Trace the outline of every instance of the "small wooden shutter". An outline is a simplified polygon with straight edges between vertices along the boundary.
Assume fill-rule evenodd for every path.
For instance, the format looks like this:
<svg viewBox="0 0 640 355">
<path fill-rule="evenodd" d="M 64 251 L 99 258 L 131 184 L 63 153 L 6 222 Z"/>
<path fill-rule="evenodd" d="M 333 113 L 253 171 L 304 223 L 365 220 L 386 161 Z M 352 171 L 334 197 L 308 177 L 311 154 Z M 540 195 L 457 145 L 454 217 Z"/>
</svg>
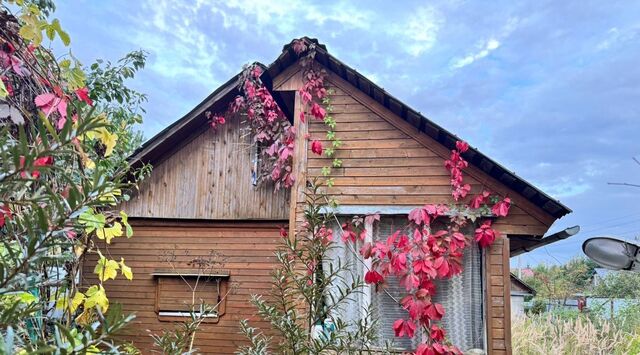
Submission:
<svg viewBox="0 0 640 355">
<path fill-rule="evenodd" d="M 221 299 L 226 294 L 227 284 L 225 279 L 216 279 L 189 277 L 181 277 L 177 276 L 162 276 L 158 277 L 157 293 L 157 310 L 160 312 L 188 312 L 192 310 L 199 310 L 201 304 L 206 304 L 213 307 L 219 303 Z M 218 314 L 223 313 L 224 301 L 218 308 Z M 220 283 L 220 287 L 218 291 L 218 280 Z"/>
</svg>

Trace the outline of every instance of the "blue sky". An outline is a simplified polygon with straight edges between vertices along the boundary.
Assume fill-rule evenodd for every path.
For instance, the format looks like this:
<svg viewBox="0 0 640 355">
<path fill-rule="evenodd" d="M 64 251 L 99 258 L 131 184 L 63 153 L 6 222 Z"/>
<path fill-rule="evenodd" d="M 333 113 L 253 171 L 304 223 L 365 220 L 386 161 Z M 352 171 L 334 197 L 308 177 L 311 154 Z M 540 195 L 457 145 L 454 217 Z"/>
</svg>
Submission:
<svg viewBox="0 0 640 355">
<path fill-rule="evenodd" d="M 324 1 L 312 2 L 255 0 L 197 1 L 160 0 L 59 2 L 55 15 L 71 35 L 74 54 L 87 65 L 99 58 L 114 60 L 139 47 L 150 52 L 148 64 L 132 86 L 150 95 L 143 130 L 148 138 L 183 115 L 250 61 L 272 62 L 289 40 L 305 35 L 318 38 L 330 52 L 396 96 L 572 208 L 575 212 L 555 223 L 551 233 L 579 223 L 583 230 L 578 236 L 523 255 L 522 264 L 557 263 L 581 254 L 581 241 L 593 235 L 611 235 L 632 239 L 640 234 L 639 188 L 611 186 L 607 182 L 640 182 L 640 168 L 631 158 L 639 155 L 640 111 L 640 2 L 620 1 L 398 1 Z"/>
</svg>

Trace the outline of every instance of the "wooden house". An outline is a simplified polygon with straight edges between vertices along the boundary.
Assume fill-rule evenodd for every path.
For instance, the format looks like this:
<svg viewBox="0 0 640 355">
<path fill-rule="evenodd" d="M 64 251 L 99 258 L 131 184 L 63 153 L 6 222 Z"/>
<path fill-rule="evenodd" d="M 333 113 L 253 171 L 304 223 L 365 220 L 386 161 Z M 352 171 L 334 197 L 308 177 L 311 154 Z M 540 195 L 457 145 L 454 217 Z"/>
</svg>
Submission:
<svg viewBox="0 0 640 355">
<path fill-rule="evenodd" d="M 510 286 L 511 294 L 510 300 L 511 310 L 511 319 L 513 320 L 519 317 L 523 317 L 525 314 L 525 298 L 529 296 L 536 296 L 536 291 L 532 287 L 512 273 L 510 277 Z"/>
<path fill-rule="evenodd" d="M 320 140 L 325 133 L 319 121 L 303 124 L 297 119 L 301 103 L 297 91 L 302 84 L 299 58 L 289 43 L 274 62 L 265 68 L 261 78 L 290 117 L 298 132 L 294 160 L 295 184 L 292 189 L 275 191 L 269 184 L 253 185 L 251 139 L 243 134 L 240 120 L 230 120 L 215 131 L 209 128 L 204 111 L 223 112 L 239 92 L 237 86 L 239 74 L 217 89 L 186 115 L 146 142 L 131 158 L 132 164 L 151 163 L 154 167 L 151 177 L 142 183 L 139 193 L 120 207 L 128 213 L 135 232 L 134 238 L 114 240 L 108 249 L 113 255 L 124 256 L 136 274 L 133 281 L 119 279 L 109 282 L 109 298 L 137 316 L 132 332 L 126 337 L 147 354 L 152 345 L 147 330 L 154 332 L 174 327 L 172 322 L 184 316 L 184 310 L 174 305 L 191 296 L 185 283 L 197 265 L 211 267 L 203 296 L 213 298 L 233 288 L 220 307 L 218 315 L 204 323 L 195 344 L 205 353 L 232 354 L 245 339 L 239 332 L 239 320 L 252 318 L 256 326 L 267 326 L 256 319 L 255 310 L 249 302 L 250 295 L 266 292 L 270 286 L 270 273 L 275 264 L 273 253 L 279 241 L 279 227 L 287 224 L 292 231 L 300 221 L 303 205 L 301 196 L 306 180 L 319 175 L 327 160 L 311 153 L 305 132 Z M 318 44 L 315 60 L 326 69 L 328 84 L 335 91 L 332 96 L 333 116 L 338 122 L 336 133 L 343 144 L 336 154 L 344 163 L 332 173 L 336 184 L 327 191 L 341 204 L 337 212 L 344 216 L 381 212 L 380 236 L 391 227 L 396 218 L 404 218 L 411 209 L 427 203 L 449 203 L 451 199 L 448 173 L 443 166 L 458 138 L 391 95 L 358 72 L 332 56 L 323 45 Z M 545 241 L 544 235 L 555 220 L 571 212 L 568 208 L 472 147 L 464 156 L 470 163 L 465 180 L 472 185 L 472 194 L 485 187 L 513 200 L 510 216 L 497 221 L 496 226 L 505 236 L 486 249 L 470 248 L 463 274 L 441 287 L 441 300 L 448 312 L 444 324 L 453 340 L 463 349 L 478 348 L 493 354 L 510 354 L 510 251 L 528 250 Z M 381 336 L 390 338 L 390 322 L 397 309 L 384 300 L 374 299 L 385 330 Z M 92 270 L 86 269 L 83 277 L 90 279 Z"/>
</svg>

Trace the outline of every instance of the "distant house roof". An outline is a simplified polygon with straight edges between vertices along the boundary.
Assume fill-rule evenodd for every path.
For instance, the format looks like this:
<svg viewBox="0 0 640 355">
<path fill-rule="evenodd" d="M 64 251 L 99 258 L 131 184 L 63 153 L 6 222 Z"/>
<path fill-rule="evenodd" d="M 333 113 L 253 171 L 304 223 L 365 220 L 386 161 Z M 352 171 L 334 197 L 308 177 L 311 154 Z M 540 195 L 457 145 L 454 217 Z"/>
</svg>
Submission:
<svg viewBox="0 0 640 355">
<path fill-rule="evenodd" d="M 449 149 L 453 149 L 460 138 L 435 123 L 388 93 L 352 68 L 343 63 L 329 53 L 326 48 L 315 39 L 304 37 L 305 41 L 316 43 L 316 60 L 330 70 L 425 134 L 431 137 Z M 144 143 L 130 158 L 132 165 L 142 162 L 154 162 L 173 151 L 179 149 L 194 130 L 207 124 L 204 112 L 208 110 L 224 112 L 229 101 L 239 94 L 237 87 L 239 73 L 216 90 L 186 115 Z M 463 156 L 470 163 L 521 195 L 553 217 L 559 218 L 571 212 L 569 208 L 518 176 L 476 149 L 471 147 Z M 266 67 L 261 78 L 270 89 L 271 80 L 290 66 L 295 64 L 300 57 L 293 49 L 293 42 L 284 46 L 282 53 L 273 63 Z"/>
<path fill-rule="evenodd" d="M 512 273 L 510 275 L 511 291 L 511 295 L 529 296 L 536 296 L 536 291 L 530 286 L 522 280 Z"/>
<path fill-rule="evenodd" d="M 525 268 L 521 271 L 524 276 L 529 277 L 533 277 L 534 275 L 534 271 L 530 268 Z"/>
<path fill-rule="evenodd" d="M 610 274 L 611 273 L 616 271 L 604 268 L 595 268 L 594 271 L 595 271 L 595 275 L 600 278 L 603 278 Z"/>
</svg>

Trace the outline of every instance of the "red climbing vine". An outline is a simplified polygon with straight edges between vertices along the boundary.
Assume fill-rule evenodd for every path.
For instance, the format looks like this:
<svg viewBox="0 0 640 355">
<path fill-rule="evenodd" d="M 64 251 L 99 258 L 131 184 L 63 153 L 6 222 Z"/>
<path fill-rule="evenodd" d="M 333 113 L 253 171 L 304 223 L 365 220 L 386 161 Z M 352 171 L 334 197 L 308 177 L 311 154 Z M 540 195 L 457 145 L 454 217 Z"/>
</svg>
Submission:
<svg viewBox="0 0 640 355">
<path fill-rule="evenodd" d="M 255 63 L 244 67 L 237 85 L 241 93 L 230 103 L 226 112 L 222 114 L 215 114 L 208 111 L 205 114 L 213 130 L 226 123 L 227 118 L 238 116 L 247 120 L 254 144 L 265 149 L 259 149 L 260 169 L 257 173 L 260 180 L 267 179 L 273 181 L 277 190 L 282 187 L 289 188 L 293 185 L 294 179 L 292 172 L 292 162 L 295 138 L 295 131 L 269 91 L 264 85 L 260 79 L 263 70 L 260 64 Z"/>
<path fill-rule="evenodd" d="M 450 172 L 452 194 L 455 203 L 451 205 L 439 204 L 428 204 L 411 211 L 408 216 L 408 226 L 391 234 L 385 241 L 364 242 L 359 252 L 366 259 L 372 259 L 372 268 L 365 274 L 365 282 L 372 284 L 384 284 L 388 276 L 396 276 L 408 292 L 399 302 L 406 311 L 406 317 L 396 320 L 393 325 L 396 337 L 412 337 L 421 329 L 427 336 L 427 340 L 419 345 L 415 352 L 419 355 L 444 354 L 463 354 L 457 347 L 446 342 L 446 331 L 437 324 L 446 313 L 442 305 L 432 301 L 433 296 L 437 293 L 435 279 L 448 279 L 461 273 L 464 248 L 469 245 L 471 237 L 465 236 L 464 231 L 475 223 L 480 222 L 474 233 L 474 238 L 483 248 L 491 245 L 500 234 L 491 226 L 493 218 L 507 216 L 511 202 L 508 197 L 503 199 L 486 191 L 472 197 L 467 204 L 460 203 L 469 193 L 471 186 L 463 182 L 463 169 L 469 165 L 461 155 L 469 149 L 465 142 L 458 141 L 449 158 L 445 163 L 445 168 Z M 357 231 L 358 226 L 348 223 L 343 226 L 343 239 L 354 243 L 358 234 L 363 241 L 366 234 Z"/>
<path fill-rule="evenodd" d="M 226 112 L 222 114 L 217 114 L 207 111 L 205 115 L 212 129 L 216 130 L 219 126 L 225 124 L 228 118 L 237 115 L 245 117 L 249 124 L 254 144 L 266 148 L 259 150 L 261 163 L 258 175 L 260 180 L 269 180 L 275 183 L 275 189 L 292 187 L 295 179 L 292 173 L 292 162 L 296 133 L 295 129 L 288 120 L 269 91 L 264 85 L 260 78 L 263 71 L 261 64 L 256 63 L 245 66 L 238 81 L 238 88 L 241 93 L 229 105 Z M 293 50 L 301 57 L 300 62 L 304 84 L 298 91 L 302 105 L 302 109 L 299 115 L 300 122 L 305 123 L 309 115 L 313 118 L 324 122 L 328 126 L 327 136 L 332 143 L 331 147 L 323 147 L 319 140 L 314 140 L 311 144 L 312 152 L 319 155 L 324 154 L 328 157 L 332 157 L 335 148 L 340 147 L 340 142 L 335 136 L 331 129 L 335 128 L 335 121 L 328 114 L 331 110 L 329 92 L 325 87 L 326 72 L 323 68 L 318 69 L 315 64 L 315 44 L 301 39 L 293 41 Z M 328 176 L 330 172 L 330 167 L 323 167 L 323 175 Z M 335 158 L 332 165 L 337 168 L 342 163 Z"/>
</svg>

